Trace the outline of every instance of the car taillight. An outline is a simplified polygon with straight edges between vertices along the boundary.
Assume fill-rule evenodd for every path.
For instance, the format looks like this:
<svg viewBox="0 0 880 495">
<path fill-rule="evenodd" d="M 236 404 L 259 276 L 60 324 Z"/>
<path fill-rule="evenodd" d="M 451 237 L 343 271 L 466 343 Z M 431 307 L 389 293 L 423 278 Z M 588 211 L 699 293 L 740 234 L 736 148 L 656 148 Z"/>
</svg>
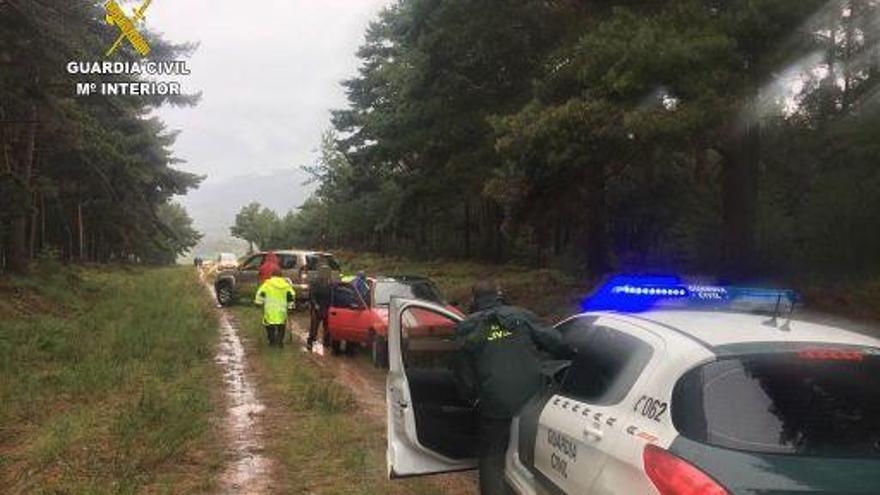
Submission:
<svg viewBox="0 0 880 495">
<path fill-rule="evenodd" d="M 728 491 L 707 475 L 692 465 L 667 451 L 653 445 L 647 445 L 643 453 L 645 472 L 657 488 L 661 495 L 730 495 Z"/>
<path fill-rule="evenodd" d="M 865 359 L 865 353 L 855 350 L 827 348 L 810 348 L 798 352 L 798 357 L 802 359 L 825 361 L 849 361 L 860 362 Z"/>
</svg>

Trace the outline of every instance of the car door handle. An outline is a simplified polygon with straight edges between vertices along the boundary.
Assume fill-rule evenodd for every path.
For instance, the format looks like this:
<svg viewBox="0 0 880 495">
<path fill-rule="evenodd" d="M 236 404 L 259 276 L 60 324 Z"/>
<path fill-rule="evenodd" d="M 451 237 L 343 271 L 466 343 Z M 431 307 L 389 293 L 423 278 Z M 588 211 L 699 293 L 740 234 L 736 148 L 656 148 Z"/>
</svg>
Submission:
<svg viewBox="0 0 880 495">
<path fill-rule="evenodd" d="M 591 438 L 597 441 L 601 440 L 605 434 L 601 430 L 591 427 L 585 427 L 583 431 L 583 435 L 588 438 Z"/>
<path fill-rule="evenodd" d="M 332 316 L 336 316 L 338 315 L 336 311 L 331 311 L 330 314 Z"/>
</svg>

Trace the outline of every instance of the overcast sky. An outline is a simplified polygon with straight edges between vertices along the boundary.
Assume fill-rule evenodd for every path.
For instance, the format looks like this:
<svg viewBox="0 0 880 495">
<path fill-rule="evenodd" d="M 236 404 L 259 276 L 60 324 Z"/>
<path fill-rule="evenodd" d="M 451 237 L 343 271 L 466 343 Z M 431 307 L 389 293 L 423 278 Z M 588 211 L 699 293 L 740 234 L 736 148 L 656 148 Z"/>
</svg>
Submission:
<svg viewBox="0 0 880 495">
<path fill-rule="evenodd" d="M 345 97 L 339 82 L 356 74 L 357 64 L 355 52 L 362 43 L 367 25 L 389 1 L 385 0 L 265 0 L 257 2 L 234 0 L 154 0 L 147 13 L 146 25 L 173 41 L 196 41 L 202 44 L 190 61 L 192 74 L 183 80 L 185 89 L 203 91 L 203 99 L 197 107 L 189 109 L 162 109 L 160 113 L 170 128 L 183 131 L 175 147 L 176 154 L 189 162 L 183 169 L 208 176 L 207 185 L 215 185 L 235 177 L 284 169 L 294 173 L 296 168 L 313 160 L 321 133 L 329 127 L 329 110 L 345 106 Z M 304 198 L 290 198 L 292 203 L 299 204 Z"/>
</svg>

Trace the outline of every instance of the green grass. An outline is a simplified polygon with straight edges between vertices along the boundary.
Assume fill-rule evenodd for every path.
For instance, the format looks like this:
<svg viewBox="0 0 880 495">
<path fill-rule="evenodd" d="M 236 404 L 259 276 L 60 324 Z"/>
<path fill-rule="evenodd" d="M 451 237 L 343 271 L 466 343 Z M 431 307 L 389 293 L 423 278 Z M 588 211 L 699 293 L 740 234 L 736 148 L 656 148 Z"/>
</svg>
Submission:
<svg viewBox="0 0 880 495">
<path fill-rule="evenodd" d="M 257 381 L 262 400 L 268 408 L 265 422 L 268 455 L 279 462 L 277 470 L 278 492 L 296 494 L 414 494 L 427 495 L 444 493 L 426 479 L 387 481 L 385 469 L 385 424 L 363 416 L 354 397 L 345 387 L 335 382 L 331 372 L 318 366 L 309 356 L 290 344 L 282 350 L 267 347 L 261 322 L 258 309 L 236 305 L 233 309 Z"/>
<path fill-rule="evenodd" d="M 813 284 L 802 289 L 801 291 L 807 305 L 815 310 L 855 319 L 866 322 L 875 322 L 880 321 L 880 280 L 860 280 L 852 282 L 844 282 L 833 284 Z"/>
<path fill-rule="evenodd" d="M 0 280 L 0 483 L 4 493 L 30 493 L 101 494 L 210 492 L 214 475 L 222 465 L 213 421 L 220 383 L 212 357 L 217 334 L 216 319 L 202 287 L 191 270 L 178 268 L 150 270 L 96 269 L 72 270 L 48 263 L 27 279 Z"/>
</svg>

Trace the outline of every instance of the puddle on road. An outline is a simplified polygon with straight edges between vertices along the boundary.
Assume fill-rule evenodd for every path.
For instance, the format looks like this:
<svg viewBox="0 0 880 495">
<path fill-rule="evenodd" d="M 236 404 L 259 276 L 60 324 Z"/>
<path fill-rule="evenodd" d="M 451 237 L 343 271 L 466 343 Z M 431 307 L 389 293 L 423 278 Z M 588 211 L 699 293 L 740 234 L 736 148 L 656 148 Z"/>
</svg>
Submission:
<svg viewBox="0 0 880 495">
<path fill-rule="evenodd" d="M 220 478 L 220 494 L 266 494 L 271 492 L 271 462 L 263 454 L 264 449 L 259 424 L 259 418 L 265 407 L 256 396 L 256 387 L 248 375 L 244 348 L 233 320 L 226 311 L 220 309 L 220 343 L 215 361 L 223 368 L 225 386 L 224 390 L 227 401 L 227 413 L 224 420 L 228 442 L 228 464 Z"/>
</svg>

